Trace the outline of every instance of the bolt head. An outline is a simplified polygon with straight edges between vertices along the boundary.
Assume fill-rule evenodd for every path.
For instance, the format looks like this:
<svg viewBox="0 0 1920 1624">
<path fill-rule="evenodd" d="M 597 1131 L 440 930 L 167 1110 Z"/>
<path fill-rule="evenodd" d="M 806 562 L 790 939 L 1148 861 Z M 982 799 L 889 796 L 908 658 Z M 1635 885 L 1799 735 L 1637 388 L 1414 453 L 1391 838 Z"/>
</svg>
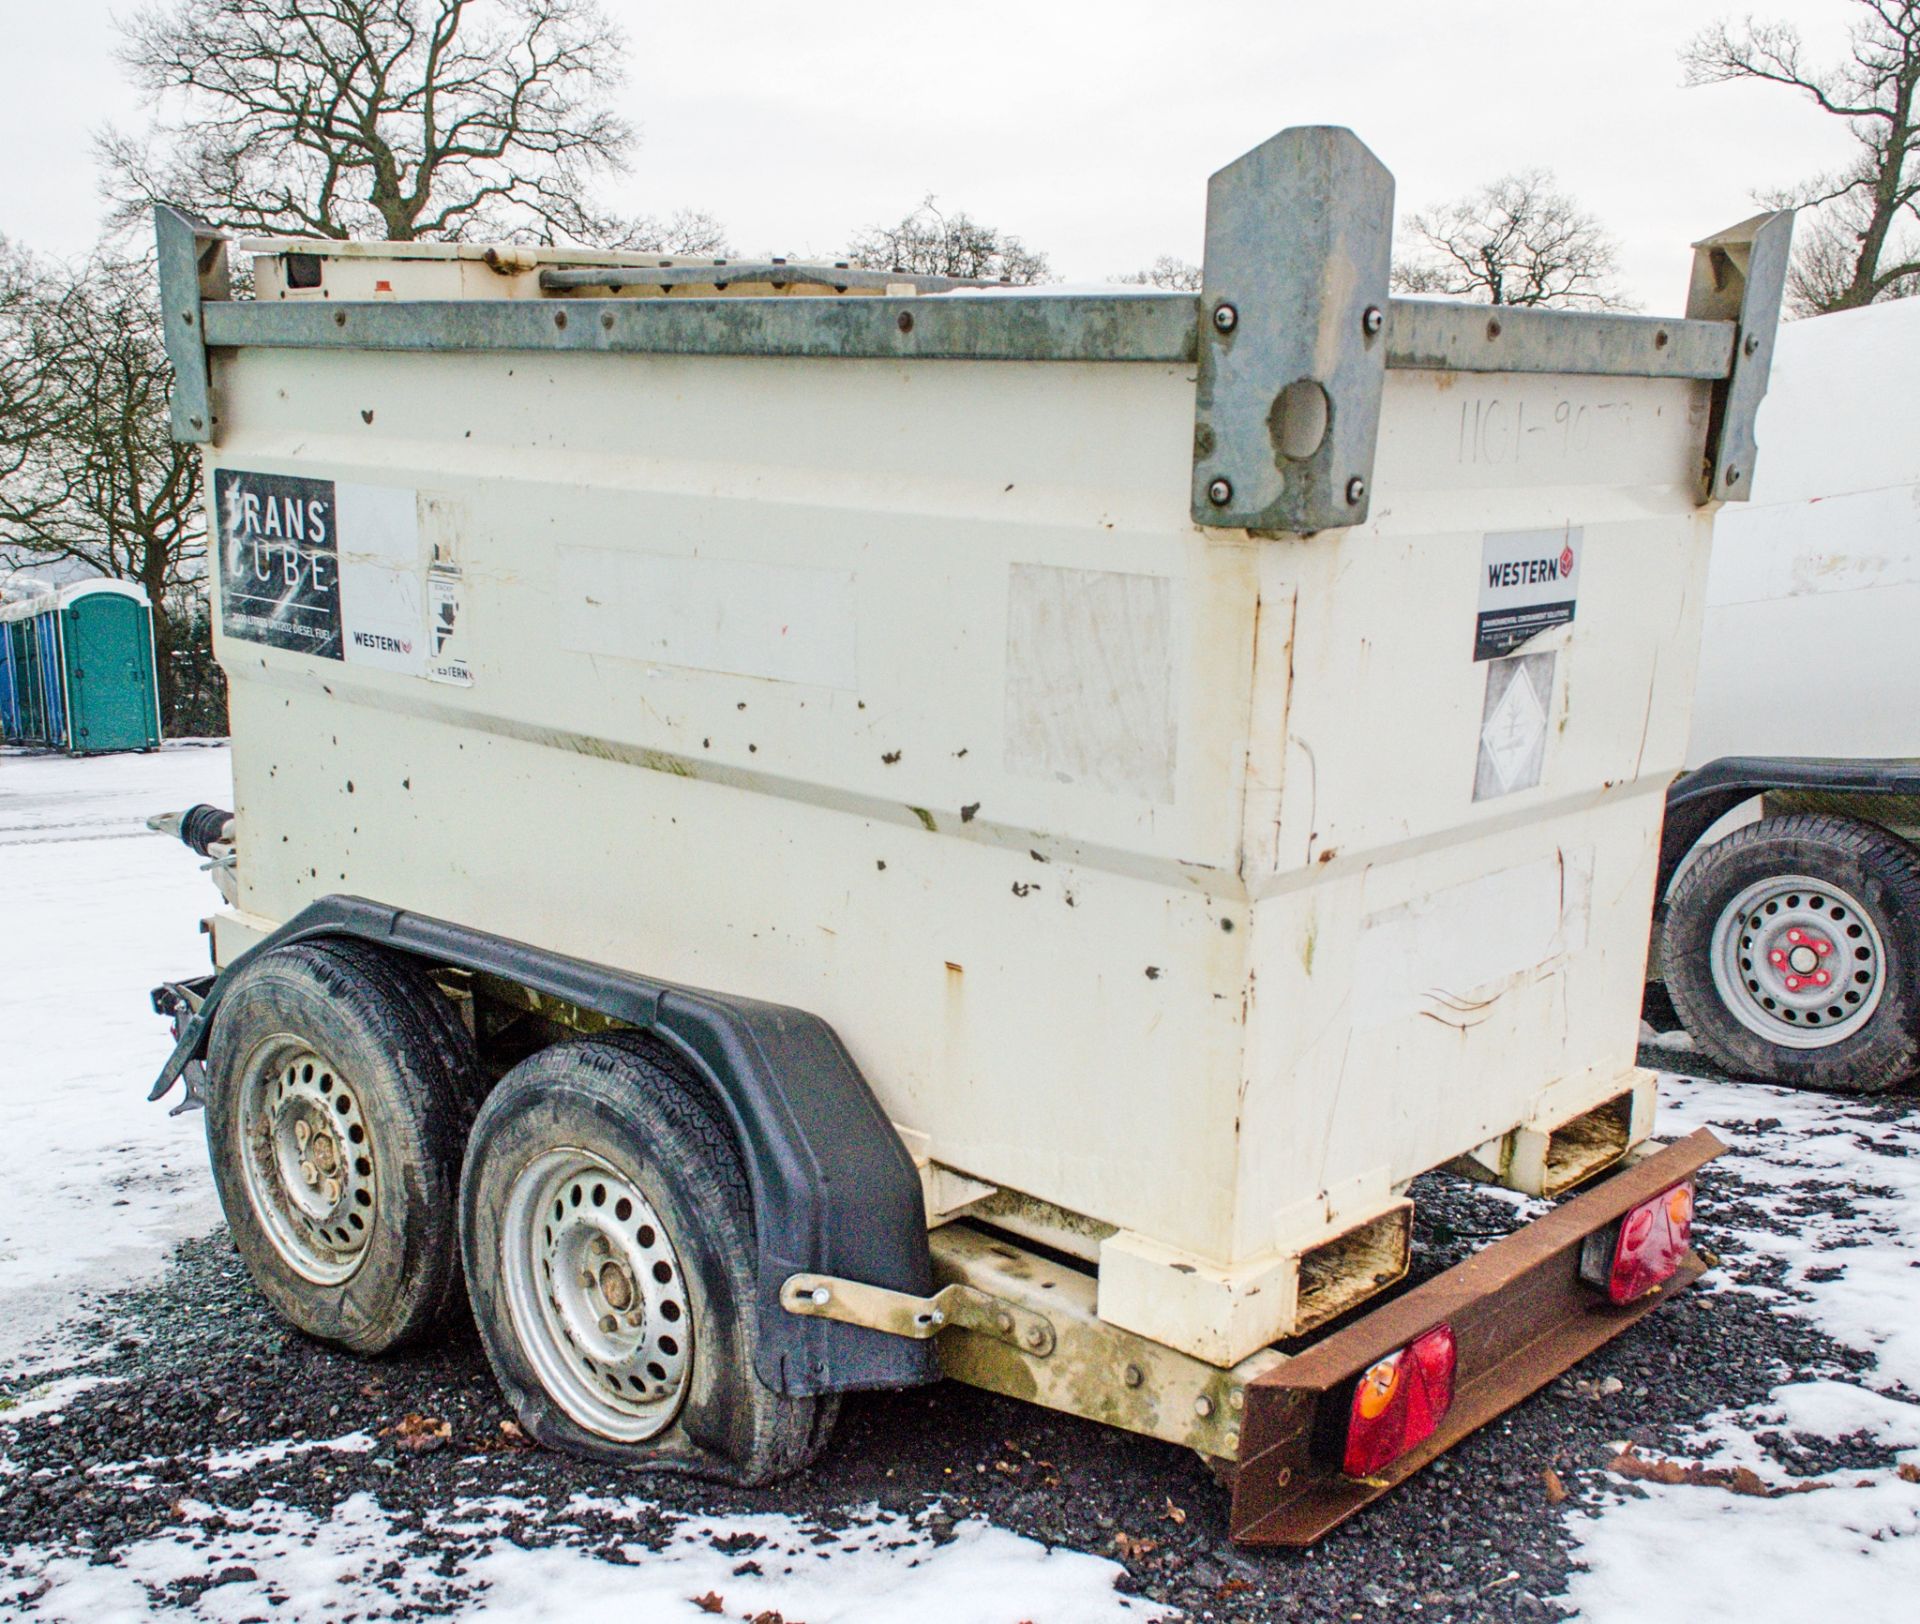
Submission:
<svg viewBox="0 0 1920 1624">
<path fill-rule="evenodd" d="M 1744 353 L 1749 356 L 1755 355 L 1759 346 L 1759 336 L 1755 334 L 1748 334 L 1744 341 Z"/>
<path fill-rule="evenodd" d="M 1742 471 L 1737 467 L 1729 467 L 1725 473 L 1725 482 L 1729 487 L 1736 486 L 1742 478 Z"/>
<path fill-rule="evenodd" d="M 1210 482 L 1207 492 L 1209 501 L 1215 506 L 1224 507 L 1232 501 L 1233 489 L 1231 482 L 1224 478 L 1216 478 Z"/>
<path fill-rule="evenodd" d="M 1014 1322 L 1012 1316 L 1004 1310 L 995 1314 L 995 1325 L 1004 1333 L 1011 1333 L 1014 1328 Z"/>
<path fill-rule="evenodd" d="M 1040 1326 L 1035 1325 L 1028 1328 L 1025 1334 L 1025 1340 L 1030 1347 L 1037 1348 L 1043 1345 L 1046 1339 L 1045 1333 Z"/>
<path fill-rule="evenodd" d="M 1366 481 L 1358 475 L 1349 480 L 1346 489 L 1346 499 L 1349 505 L 1359 505 L 1366 496 L 1367 488 Z"/>
<path fill-rule="evenodd" d="M 1129 1363 L 1125 1368 L 1123 1374 L 1124 1384 L 1129 1388 L 1138 1388 L 1144 1384 L 1144 1371 L 1136 1364 Z"/>
<path fill-rule="evenodd" d="M 823 1285 L 814 1287 L 808 1295 L 810 1302 L 816 1306 L 824 1306 L 829 1303 L 831 1296 L 829 1288 Z"/>
<path fill-rule="evenodd" d="M 1194 1402 L 1194 1411 L 1197 1416 L 1204 1419 L 1212 1415 L 1214 1407 L 1212 1399 L 1204 1394 L 1197 1397 Z"/>
<path fill-rule="evenodd" d="M 1362 331 L 1369 337 L 1378 335 L 1384 327 L 1384 313 L 1379 306 L 1368 306 L 1362 315 Z"/>
<path fill-rule="evenodd" d="M 1230 303 L 1222 302 L 1216 305 L 1212 313 L 1212 323 L 1216 330 L 1224 334 L 1232 331 L 1237 327 L 1238 317 L 1237 309 Z"/>
</svg>

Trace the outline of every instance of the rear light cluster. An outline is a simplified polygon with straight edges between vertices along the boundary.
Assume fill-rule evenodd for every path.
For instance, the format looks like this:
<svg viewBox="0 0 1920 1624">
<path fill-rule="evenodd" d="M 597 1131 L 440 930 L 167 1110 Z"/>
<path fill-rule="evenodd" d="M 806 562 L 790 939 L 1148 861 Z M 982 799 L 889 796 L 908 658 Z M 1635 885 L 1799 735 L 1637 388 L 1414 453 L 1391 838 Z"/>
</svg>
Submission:
<svg viewBox="0 0 1920 1624">
<path fill-rule="evenodd" d="M 1606 1291 L 1611 1303 L 1624 1304 L 1635 1300 L 1673 1277 L 1690 1248 L 1694 1190 L 1692 1179 L 1672 1187 L 1631 1209 L 1616 1224 L 1589 1236 L 1582 1249 L 1580 1272 L 1583 1279 Z"/>
<path fill-rule="evenodd" d="M 1433 1435 L 1452 1404 L 1457 1354 L 1454 1332 L 1444 1323 L 1368 1367 L 1359 1378 L 1352 1396 L 1342 1469 L 1348 1476 L 1367 1477 L 1406 1453 Z"/>
</svg>

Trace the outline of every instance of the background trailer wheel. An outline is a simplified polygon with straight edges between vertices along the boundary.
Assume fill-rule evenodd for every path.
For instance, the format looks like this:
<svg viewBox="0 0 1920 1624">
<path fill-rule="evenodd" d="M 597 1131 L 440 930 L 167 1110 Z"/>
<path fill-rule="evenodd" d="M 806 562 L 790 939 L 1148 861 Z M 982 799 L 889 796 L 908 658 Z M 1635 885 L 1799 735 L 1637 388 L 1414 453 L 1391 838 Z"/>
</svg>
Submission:
<svg viewBox="0 0 1920 1624">
<path fill-rule="evenodd" d="M 751 1486 L 802 1468 L 825 1446 L 838 1397 L 796 1398 L 776 1394 L 755 1375 L 757 1253 L 747 1179 L 725 1119 L 703 1087 L 644 1039 L 617 1034 L 553 1045 L 509 1071 L 481 1111 L 470 1140 L 461 1192 L 461 1238 L 472 1305 L 494 1370 L 528 1433 L 545 1444 L 616 1464 L 683 1472 Z"/>
<path fill-rule="evenodd" d="M 1914 1074 L 1920 1055 L 1920 854 L 1899 838 L 1875 826 L 1832 816 L 1792 815 L 1761 819 L 1707 848 L 1674 885 L 1666 912 L 1661 960 L 1675 1011 L 1703 1049 L 1728 1070 L 1794 1086 L 1863 1093 L 1882 1092 Z"/>
<path fill-rule="evenodd" d="M 284 1317 L 304 1332 L 363 1354 L 379 1353 L 417 1339 L 438 1323 L 460 1295 L 454 1211 L 462 1147 L 477 1093 L 478 1068 L 471 1041 L 451 1005 L 413 964 L 363 945 L 338 941 L 273 948 L 241 967 L 212 1029 L 208 1059 L 207 1137 L 215 1179 L 234 1242 L 257 1285 Z"/>
</svg>

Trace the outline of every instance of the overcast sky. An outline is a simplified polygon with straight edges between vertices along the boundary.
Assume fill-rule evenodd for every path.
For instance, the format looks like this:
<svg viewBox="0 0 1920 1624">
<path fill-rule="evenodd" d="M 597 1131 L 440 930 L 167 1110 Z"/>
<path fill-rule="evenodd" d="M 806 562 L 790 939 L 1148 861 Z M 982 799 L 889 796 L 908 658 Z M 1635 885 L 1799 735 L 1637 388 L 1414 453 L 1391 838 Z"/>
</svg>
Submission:
<svg viewBox="0 0 1920 1624">
<path fill-rule="evenodd" d="M 608 0 L 631 37 L 631 72 L 618 100 L 642 131 L 632 170 L 607 199 L 637 213 L 697 206 L 719 215 L 742 250 L 831 255 L 861 225 L 901 217 L 926 194 L 1021 235 L 1070 280 L 1102 280 L 1168 253 L 1199 258 L 1207 174 L 1290 123 L 1349 124 L 1397 176 L 1401 209 L 1445 199 L 1511 169 L 1544 164 L 1623 241 L 1627 291 L 1653 312 L 1680 308 L 1690 241 L 1754 213 L 1751 193 L 1835 164 L 1847 151 L 1843 130 L 1787 93 L 1753 85 L 1683 90 L 1676 51 L 1705 22 L 1746 11 L 1797 21 L 1812 44 L 1838 50 L 1855 5 L 1839 0 L 1241 0 L 972 0 L 968 5 L 840 8 L 743 0 L 720 6 Z M 45 251 L 73 254 L 92 241 L 99 215 L 89 136 L 109 120 L 137 127 L 143 115 L 112 61 L 113 22 L 132 0 L 5 1 L 0 34 L 0 232 Z"/>
</svg>

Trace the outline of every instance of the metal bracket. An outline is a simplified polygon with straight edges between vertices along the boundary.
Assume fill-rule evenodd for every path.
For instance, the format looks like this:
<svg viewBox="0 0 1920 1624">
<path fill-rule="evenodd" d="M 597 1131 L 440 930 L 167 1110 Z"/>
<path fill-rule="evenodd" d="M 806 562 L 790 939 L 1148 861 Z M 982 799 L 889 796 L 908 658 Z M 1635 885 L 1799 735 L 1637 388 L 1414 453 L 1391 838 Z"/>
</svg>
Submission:
<svg viewBox="0 0 1920 1624">
<path fill-rule="evenodd" d="M 931 1339 L 952 1325 L 1000 1340 L 1036 1358 L 1051 1355 L 1057 1342 L 1053 1325 L 1044 1317 L 962 1283 L 949 1284 L 930 1297 L 920 1297 L 854 1281 L 818 1275 L 794 1274 L 782 1285 L 781 1302 L 789 1313 L 840 1321 L 915 1340 Z"/>
<path fill-rule="evenodd" d="M 1192 516 L 1199 525 L 1299 532 L 1354 525 L 1366 520 L 1384 383 L 1394 194 L 1393 176 L 1351 131 L 1335 127 L 1300 127 L 1284 131 L 1210 177 L 1198 349 Z"/>
<path fill-rule="evenodd" d="M 1688 318 L 1730 320 L 1738 324 L 1731 374 L 1715 388 L 1700 487 L 1701 500 L 1745 501 L 1749 498 L 1757 452 L 1754 421 L 1768 385 L 1771 361 L 1791 255 L 1794 216 L 1791 210 L 1759 215 L 1696 243 L 1687 308 Z"/>
<path fill-rule="evenodd" d="M 213 416 L 201 306 L 204 299 L 227 300 L 231 295 L 225 233 L 165 204 L 155 206 L 157 265 L 166 348 L 175 376 L 171 399 L 172 437 L 184 443 L 211 443 Z"/>
</svg>

